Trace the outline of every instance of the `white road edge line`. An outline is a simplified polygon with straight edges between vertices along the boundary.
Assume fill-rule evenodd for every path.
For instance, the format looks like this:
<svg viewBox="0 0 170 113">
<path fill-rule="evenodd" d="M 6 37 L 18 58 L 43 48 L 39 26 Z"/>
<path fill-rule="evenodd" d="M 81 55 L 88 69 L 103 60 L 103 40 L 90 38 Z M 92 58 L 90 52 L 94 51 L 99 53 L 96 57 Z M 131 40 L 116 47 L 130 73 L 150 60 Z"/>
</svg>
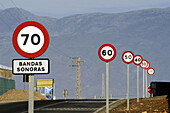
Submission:
<svg viewBox="0 0 170 113">
<path fill-rule="evenodd" d="M 65 102 L 60 102 L 56 103 L 43 106 L 42 106 L 38 108 L 34 109 L 34 111 L 37 110 L 39 110 L 46 107 L 54 105 L 61 104 L 66 102 L 67 103 L 69 101 L 63 101 Z M 25 112 L 20 112 L 23 113 L 27 113 L 29 111 L 23 111 Z"/>
<path fill-rule="evenodd" d="M 106 108 L 106 106 L 104 106 L 100 108 L 94 112 L 92 113 L 100 113 L 101 111 Z M 117 101 L 115 101 L 109 104 L 109 106 L 111 106 L 117 102 L 124 99 L 118 99 Z M 110 108 L 110 107 L 109 107 Z M 110 110 L 110 109 L 109 110 Z"/>
</svg>

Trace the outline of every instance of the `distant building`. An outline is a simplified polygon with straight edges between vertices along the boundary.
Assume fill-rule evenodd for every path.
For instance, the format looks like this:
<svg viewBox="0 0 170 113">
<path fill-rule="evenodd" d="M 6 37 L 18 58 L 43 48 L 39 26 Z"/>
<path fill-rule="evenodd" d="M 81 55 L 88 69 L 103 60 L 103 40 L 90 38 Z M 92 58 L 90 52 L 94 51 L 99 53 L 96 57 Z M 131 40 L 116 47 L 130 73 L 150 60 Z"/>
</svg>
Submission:
<svg viewBox="0 0 170 113">
<path fill-rule="evenodd" d="M 13 75 L 12 74 L 12 68 L 6 66 L 0 65 L 0 95 L 1 95 L 8 91 L 8 90 L 15 89 L 15 79 Z"/>
</svg>

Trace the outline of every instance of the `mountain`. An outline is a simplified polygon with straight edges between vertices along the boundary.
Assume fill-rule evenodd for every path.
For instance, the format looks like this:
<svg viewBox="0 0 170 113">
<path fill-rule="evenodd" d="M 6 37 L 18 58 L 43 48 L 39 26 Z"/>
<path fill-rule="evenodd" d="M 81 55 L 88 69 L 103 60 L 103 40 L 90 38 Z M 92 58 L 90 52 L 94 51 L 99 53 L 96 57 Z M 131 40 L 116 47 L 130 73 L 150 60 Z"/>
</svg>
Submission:
<svg viewBox="0 0 170 113">
<path fill-rule="evenodd" d="M 84 98 L 93 98 L 95 95 L 100 98 L 101 94 L 102 85 L 101 80 L 101 73 L 105 73 L 105 63 L 101 61 L 98 57 L 97 52 L 100 46 L 105 43 L 110 43 L 115 46 L 117 51 L 117 55 L 114 61 L 110 62 L 110 92 L 114 98 L 126 98 L 126 64 L 123 63 L 121 57 L 124 51 L 129 50 L 136 54 L 140 54 L 145 59 L 149 61 L 151 65 L 156 71 L 155 75 L 151 78 L 155 81 L 170 81 L 169 73 L 170 73 L 169 59 L 170 57 L 170 37 L 170 8 L 154 9 L 150 9 L 134 11 L 122 13 L 112 14 L 100 13 L 82 14 L 74 15 L 58 19 L 54 18 L 47 17 L 37 16 L 23 9 L 16 8 L 12 8 L 0 11 L 0 41 L 0 63 L 3 65 L 11 66 L 12 59 L 18 58 L 22 58 L 14 49 L 12 43 L 12 36 L 13 32 L 18 25 L 23 22 L 30 20 L 37 21 L 44 25 L 47 29 L 50 35 L 50 44 L 48 49 L 41 57 L 49 58 L 51 63 L 51 73 L 48 75 L 35 75 L 35 79 L 38 78 L 55 78 L 55 93 L 58 98 L 62 98 L 62 91 L 67 88 L 69 92 L 69 98 L 74 98 L 75 94 L 76 73 L 76 69 L 69 66 L 73 65 L 76 60 L 70 59 L 70 57 L 80 57 L 82 61 L 86 62 L 81 64 L 82 93 Z M 130 97 L 136 97 L 136 67 L 134 64 L 130 64 Z M 23 88 L 22 77 L 21 75 L 16 75 L 16 84 L 17 88 Z M 142 69 L 140 69 L 140 97 L 142 97 Z M 148 85 L 150 80 L 148 75 Z"/>
</svg>

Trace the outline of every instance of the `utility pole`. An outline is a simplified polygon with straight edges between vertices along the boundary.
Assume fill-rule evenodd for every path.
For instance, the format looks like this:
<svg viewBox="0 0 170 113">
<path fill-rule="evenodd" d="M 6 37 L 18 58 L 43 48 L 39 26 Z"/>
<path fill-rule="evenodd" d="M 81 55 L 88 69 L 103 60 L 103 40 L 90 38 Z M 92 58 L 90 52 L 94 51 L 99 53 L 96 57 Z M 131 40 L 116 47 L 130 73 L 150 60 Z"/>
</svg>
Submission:
<svg viewBox="0 0 170 113">
<path fill-rule="evenodd" d="M 72 67 L 77 67 L 76 81 L 75 94 L 75 98 L 77 99 L 81 99 L 82 98 L 82 94 L 81 81 L 81 76 L 80 67 L 80 63 L 83 62 L 83 63 L 86 61 L 80 61 L 80 57 L 72 57 L 70 58 L 78 60 L 74 62 L 78 65 L 72 65 Z"/>
<path fill-rule="evenodd" d="M 102 73 L 102 98 L 105 98 L 105 91 L 104 78 L 104 73 Z"/>
<path fill-rule="evenodd" d="M 105 98 L 105 90 L 104 79 L 105 81 L 104 77 L 104 73 L 102 73 L 102 79 L 98 79 L 98 80 L 102 80 L 102 97 L 100 98 Z M 100 72 L 99 74 L 101 74 Z"/>
<path fill-rule="evenodd" d="M 104 73 L 102 73 L 102 98 L 105 98 L 105 91 L 104 78 Z"/>
</svg>

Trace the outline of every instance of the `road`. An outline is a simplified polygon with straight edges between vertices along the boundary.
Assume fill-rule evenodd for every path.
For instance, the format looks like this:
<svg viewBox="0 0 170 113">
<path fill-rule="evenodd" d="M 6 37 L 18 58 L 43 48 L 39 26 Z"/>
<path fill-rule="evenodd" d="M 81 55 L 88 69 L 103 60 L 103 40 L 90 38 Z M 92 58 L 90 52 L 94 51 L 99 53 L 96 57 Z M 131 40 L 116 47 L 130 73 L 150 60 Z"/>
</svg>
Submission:
<svg viewBox="0 0 170 113">
<path fill-rule="evenodd" d="M 54 100 L 36 101 L 34 103 L 35 107 L 34 108 L 34 112 L 37 113 L 92 113 L 99 109 L 100 108 L 104 106 L 105 106 L 105 100 L 101 99 L 82 99 L 80 100 L 68 99 L 66 100 Z M 10 103 L 0 104 L 0 113 L 27 113 L 28 106 L 28 102 L 13 102 L 15 103 Z M 117 100 L 118 99 L 112 99 L 111 98 L 110 103 Z"/>
</svg>

